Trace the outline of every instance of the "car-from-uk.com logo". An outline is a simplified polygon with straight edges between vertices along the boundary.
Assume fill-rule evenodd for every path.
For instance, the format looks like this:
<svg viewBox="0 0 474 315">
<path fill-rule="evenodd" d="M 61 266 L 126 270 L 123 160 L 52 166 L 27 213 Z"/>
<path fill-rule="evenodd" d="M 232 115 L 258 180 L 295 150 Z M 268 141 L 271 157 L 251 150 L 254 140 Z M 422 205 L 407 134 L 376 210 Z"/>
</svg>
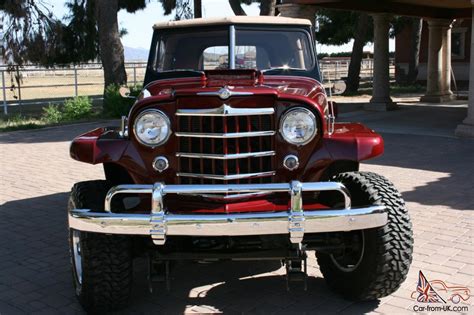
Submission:
<svg viewBox="0 0 474 315">
<path fill-rule="evenodd" d="M 411 298 L 416 300 L 417 302 L 413 307 L 414 312 L 435 312 L 440 311 L 463 312 L 468 312 L 470 308 L 466 305 L 458 305 L 459 303 L 468 301 L 470 297 L 470 289 L 464 286 L 448 285 L 443 281 L 439 280 L 428 281 L 424 274 L 420 270 L 416 290 L 411 293 Z"/>
</svg>

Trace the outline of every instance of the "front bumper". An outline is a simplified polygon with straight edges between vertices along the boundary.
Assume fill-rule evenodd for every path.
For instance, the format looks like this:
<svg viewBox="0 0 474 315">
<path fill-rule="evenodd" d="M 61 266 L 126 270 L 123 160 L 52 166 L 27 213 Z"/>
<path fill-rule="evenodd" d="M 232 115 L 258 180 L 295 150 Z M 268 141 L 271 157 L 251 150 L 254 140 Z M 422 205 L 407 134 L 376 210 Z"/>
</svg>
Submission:
<svg viewBox="0 0 474 315">
<path fill-rule="evenodd" d="M 302 183 L 295 180 L 290 183 L 267 184 L 223 185 L 172 185 L 166 186 L 160 183 L 153 185 L 121 185 L 113 187 L 108 193 L 105 200 L 105 212 L 94 212 L 89 209 L 72 209 L 69 213 L 69 227 L 78 231 L 112 234 L 137 235 L 150 235 L 157 246 L 165 244 L 166 236 L 234 236 L 288 234 L 291 242 L 297 244 L 302 242 L 305 233 L 316 233 L 359 230 L 384 226 L 387 222 L 387 214 L 384 207 L 376 205 L 358 208 L 351 208 L 350 195 L 343 184 L 335 182 L 314 182 Z M 287 192 L 291 195 L 289 211 L 228 214 L 179 214 L 167 213 L 163 203 L 163 195 L 168 194 L 248 193 L 259 192 Z M 112 198 L 116 195 L 125 193 L 147 193 L 152 195 L 152 205 L 150 214 L 113 213 L 110 206 Z M 345 209 L 305 211 L 303 208 L 302 191 L 339 191 L 344 198 Z"/>
</svg>

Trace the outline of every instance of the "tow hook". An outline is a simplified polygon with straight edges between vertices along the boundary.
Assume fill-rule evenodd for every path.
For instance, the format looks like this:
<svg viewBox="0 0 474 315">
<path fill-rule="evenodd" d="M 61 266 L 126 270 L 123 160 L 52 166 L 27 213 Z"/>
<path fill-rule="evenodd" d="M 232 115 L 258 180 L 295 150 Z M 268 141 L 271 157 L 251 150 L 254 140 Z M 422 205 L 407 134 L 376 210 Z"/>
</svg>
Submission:
<svg viewBox="0 0 474 315">
<path fill-rule="evenodd" d="M 303 282 L 304 287 L 304 291 L 307 291 L 307 277 L 308 279 L 307 270 L 307 255 L 305 249 L 298 249 L 295 257 L 290 258 L 286 258 L 283 262 L 285 266 L 286 272 L 286 281 L 287 291 L 290 291 L 290 282 Z"/>
</svg>

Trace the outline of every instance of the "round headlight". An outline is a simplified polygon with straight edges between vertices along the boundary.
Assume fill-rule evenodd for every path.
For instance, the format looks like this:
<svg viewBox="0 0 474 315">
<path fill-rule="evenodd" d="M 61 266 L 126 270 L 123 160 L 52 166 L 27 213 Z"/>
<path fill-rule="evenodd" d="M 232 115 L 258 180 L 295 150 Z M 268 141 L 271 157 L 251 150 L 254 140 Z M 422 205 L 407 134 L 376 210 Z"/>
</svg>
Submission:
<svg viewBox="0 0 474 315">
<path fill-rule="evenodd" d="M 134 124 L 134 132 L 138 141 L 143 144 L 150 146 L 157 146 L 165 143 L 168 139 L 171 133 L 170 121 L 166 115 L 162 112 L 158 110 L 150 109 L 152 110 L 146 110 L 139 114 Z"/>
<path fill-rule="evenodd" d="M 316 136 L 317 132 L 317 123 L 315 115 L 310 111 L 305 108 L 299 107 L 290 110 L 284 114 L 281 120 L 280 127 L 280 132 L 283 138 L 288 142 L 292 144 L 299 145 L 303 145 L 308 143 Z"/>
</svg>

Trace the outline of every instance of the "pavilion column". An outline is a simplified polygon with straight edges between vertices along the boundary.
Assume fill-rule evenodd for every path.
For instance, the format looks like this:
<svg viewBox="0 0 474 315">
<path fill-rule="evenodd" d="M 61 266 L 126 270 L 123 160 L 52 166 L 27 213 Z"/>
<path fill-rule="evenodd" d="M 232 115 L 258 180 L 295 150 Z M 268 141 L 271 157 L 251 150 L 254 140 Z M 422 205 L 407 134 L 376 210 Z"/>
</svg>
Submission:
<svg viewBox="0 0 474 315">
<path fill-rule="evenodd" d="M 374 22 L 374 62 L 373 85 L 373 90 L 372 97 L 369 103 L 365 105 L 365 109 L 372 110 L 378 110 L 383 111 L 396 109 L 396 105 L 392 100 L 390 96 L 390 85 L 389 62 L 389 32 L 391 15 L 384 13 L 372 15 Z"/>
<path fill-rule="evenodd" d="M 457 136 L 461 136 L 470 137 L 474 138 L 474 8 L 472 10 L 472 21 L 471 38 L 470 61 L 470 68 L 469 89 L 469 93 L 468 112 L 467 116 L 461 124 L 457 126 L 455 133 Z M 474 6 L 474 0 L 471 0 L 471 2 Z"/>
<path fill-rule="evenodd" d="M 452 20 L 438 19 L 428 19 L 429 33 L 428 61 L 427 68 L 427 90 L 425 95 L 421 99 L 422 102 L 428 102 L 439 103 L 449 101 L 455 98 L 451 90 L 451 36 Z"/>
<path fill-rule="evenodd" d="M 279 10 L 280 14 L 280 16 L 284 17 L 299 18 L 306 19 L 310 20 L 314 26 L 316 13 L 317 11 L 317 7 L 313 5 L 290 4 L 280 4 L 282 5 L 277 5 L 277 9 Z"/>
</svg>

